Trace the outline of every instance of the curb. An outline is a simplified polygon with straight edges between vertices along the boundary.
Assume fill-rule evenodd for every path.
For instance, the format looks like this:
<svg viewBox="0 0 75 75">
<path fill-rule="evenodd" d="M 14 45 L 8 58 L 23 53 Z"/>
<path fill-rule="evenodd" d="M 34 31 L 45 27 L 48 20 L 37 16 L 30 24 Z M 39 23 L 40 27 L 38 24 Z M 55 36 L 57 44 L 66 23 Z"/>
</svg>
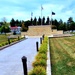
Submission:
<svg viewBox="0 0 75 75">
<path fill-rule="evenodd" d="M 50 50 L 49 45 L 49 40 L 48 42 L 48 47 L 47 58 L 47 64 L 46 73 L 47 75 L 51 75 L 51 65 L 50 56 L 50 52 L 49 48 Z"/>
</svg>

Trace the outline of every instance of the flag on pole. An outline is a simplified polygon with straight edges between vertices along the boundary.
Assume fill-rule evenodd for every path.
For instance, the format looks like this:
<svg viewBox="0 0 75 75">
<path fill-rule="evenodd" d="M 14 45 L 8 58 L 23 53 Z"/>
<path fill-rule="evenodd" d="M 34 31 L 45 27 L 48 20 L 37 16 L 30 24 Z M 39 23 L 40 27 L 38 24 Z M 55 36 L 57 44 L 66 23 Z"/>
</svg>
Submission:
<svg viewBox="0 0 75 75">
<path fill-rule="evenodd" d="M 51 12 L 51 30 L 52 28 L 52 15 L 55 15 L 55 12 Z M 52 29 L 52 31 L 53 31 L 53 30 Z"/>
<path fill-rule="evenodd" d="M 41 26 L 42 24 L 42 14 L 43 6 L 41 4 Z"/>
<path fill-rule="evenodd" d="M 52 12 L 52 15 L 55 15 L 55 12 Z"/>
</svg>

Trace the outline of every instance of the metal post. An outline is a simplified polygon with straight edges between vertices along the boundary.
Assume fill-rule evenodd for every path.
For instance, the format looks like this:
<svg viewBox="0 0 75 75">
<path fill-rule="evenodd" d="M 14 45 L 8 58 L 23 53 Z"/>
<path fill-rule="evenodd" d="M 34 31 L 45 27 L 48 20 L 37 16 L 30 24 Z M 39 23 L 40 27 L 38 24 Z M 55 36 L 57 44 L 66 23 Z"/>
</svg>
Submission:
<svg viewBox="0 0 75 75">
<path fill-rule="evenodd" d="M 27 75 L 27 59 L 24 55 L 22 58 L 23 67 L 24 73 L 24 75 Z"/>
<path fill-rule="evenodd" d="M 44 33 L 42 37 L 43 39 L 44 41 Z"/>
<path fill-rule="evenodd" d="M 24 37 L 25 39 L 25 34 Z"/>
<path fill-rule="evenodd" d="M 40 44 L 42 44 L 42 38 L 40 38 Z"/>
<path fill-rule="evenodd" d="M 38 53 L 38 42 L 36 42 L 36 49 Z"/>
<path fill-rule="evenodd" d="M 8 36 L 8 42 L 10 45 L 10 38 Z"/>
<path fill-rule="evenodd" d="M 18 35 L 18 40 L 20 40 L 19 36 Z"/>
</svg>

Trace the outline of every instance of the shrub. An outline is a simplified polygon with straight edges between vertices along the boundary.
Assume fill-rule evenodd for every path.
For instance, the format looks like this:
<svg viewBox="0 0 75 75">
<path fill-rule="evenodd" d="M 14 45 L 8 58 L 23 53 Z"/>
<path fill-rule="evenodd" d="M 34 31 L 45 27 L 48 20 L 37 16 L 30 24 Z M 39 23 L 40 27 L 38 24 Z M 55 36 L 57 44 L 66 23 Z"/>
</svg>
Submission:
<svg viewBox="0 0 75 75">
<path fill-rule="evenodd" d="M 46 53 L 47 51 L 47 44 L 45 43 L 43 44 L 42 44 L 39 50 L 39 53 Z"/>
<path fill-rule="evenodd" d="M 4 46 L 8 44 L 10 43 L 8 42 L 7 40 L 6 42 L 2 42 L 0 45 L 0 47 Z M 14 39 L 12 38 L 11 37 L 10 42 L 11 43 L 18 41 L 18 39 Z M 23 39 L 23 38 L 22 37 L 22 39 Z M 20 40 L 21 40 L 21 39 L 20 38 Z"/>
<path fill-rule="evenodd" d="M 2 47 L 2 44 L 0 44 L 0 47 Z"/>
<path fill-rule="evenodd" d="M 3 46 L 6 44 L 3 42 L 2 45 Z"/>
<path fill-rule="evenodd" d="M 45 37 L 43 41 L 43 43 L 48 43 L 48 37 Z"/>
<path fill-rule="evenodd" d="M 34 66 L 32 67 L 41 66 L 45 68 L 46 66 L 46 60 L 44 59 L 36 59 L 33 63 L 32 65 Z"/>
<path fill-rule="evenodd" d="M 46 75 L 46 71 L 43 67 L 39 66 L 38 66 L 34 68 L 33 69 L 29 74 L 30 75 Z"/>
<path fill-rule="evenodd" d="M 30 73 L 29 71 L 29 75 L 46 75 L 46 68 L 47 62 L 46 64 L 47 60 L 47 49 L 48 39 L 49 38 L 45 37 L 43 42 L 39 49 L 38 53 L 35 58 L 35 61 L 31 64 L 33 65 L 33 69 Z"/>
<path fill-rule="evenodd" d="M 38 53 L 36 57 L 34 58 L 39 59 L 43 59 L 47 60 L 47 55 L 44 53 Z"/>
<path fill-rule="evenodd" d="M 5 42 L 5 45 L 9 44 L 7 43 L 9 42 Z"/>
</svg>

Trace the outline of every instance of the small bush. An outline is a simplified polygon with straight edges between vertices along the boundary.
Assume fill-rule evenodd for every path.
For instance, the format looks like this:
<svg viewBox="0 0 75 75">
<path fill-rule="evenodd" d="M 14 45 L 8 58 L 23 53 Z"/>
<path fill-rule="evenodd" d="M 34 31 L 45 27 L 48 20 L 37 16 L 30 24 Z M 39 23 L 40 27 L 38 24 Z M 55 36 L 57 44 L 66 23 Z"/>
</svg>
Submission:
<svg viewBox="0 0 75 75">
<path fill-rule="evenodd" d="M 0 44 L 0 47 L 2 47 L 2 44 Z"/>
<path fill-rule="evenodd" d="M 9 44 L 7 43 L 9 42 L 5 42 L 5 45 Z"/>
<path fill-rule="evenodd" d="M 34 66 L 32 67 L 41 66 L 45 68 L 46 66 L 46 60 L 44 59 L 36 59 L 33 63 L 32 65 Z"/>
<path fill-rule="evenodd" d="M 48 43 L 48 37 L 45 37 L 43 41 L 43 43 Z"/>
<path fill-rule="evenodd" d="M 46 71 L 43 67 L 39 66 L 38 66 L 34 68 L 33 69 L 29 74 L 30 75 L 46 75 Z"/>
<path fill-rule="evenodd" d="M 29 71 L 29 75 L 46 75 L 46 68 L 47 62 L 46 64 L 47 60 L 47 49 L 48 39 L 49 38 L 45 37 L 43 42 L 39 49 L 38 53 L 35 58 L 35 61 L 31 64 L 33 65 L 33 69 L 30 73 Z"/>
<path fill-rule="evenodd" d="M 1 43 L 2 46 L 4 46 L 4 43 Z"/>
<path fill-rule="evenodd" d="M 5 41 L 0 44 L 0 47 L 4 46 L 9 44 L 8 39 L 5 43 Z M 11 38 L 10 40 L 10 44 L 14 42 L 18 41 L 18 39 L 15 39 Z M 22 37 L 22 39 L 23 39 L 23 38 Z M 21 40 L 21 39 L 20 38 L 20 40 Z"/>
<path fill-rule="evenodd" d="M 44 53 L 38 53 L 36 57 L 36 59 L 43 59 L 47 60 L 47 55 Z"/>
<path fill-rule="evenodd" d="M 46 53 L 47 51 L 47 44 L 45 43 L 43 44 L 42 44 L 39 50 L 39 53 Z"/>
</svg>

